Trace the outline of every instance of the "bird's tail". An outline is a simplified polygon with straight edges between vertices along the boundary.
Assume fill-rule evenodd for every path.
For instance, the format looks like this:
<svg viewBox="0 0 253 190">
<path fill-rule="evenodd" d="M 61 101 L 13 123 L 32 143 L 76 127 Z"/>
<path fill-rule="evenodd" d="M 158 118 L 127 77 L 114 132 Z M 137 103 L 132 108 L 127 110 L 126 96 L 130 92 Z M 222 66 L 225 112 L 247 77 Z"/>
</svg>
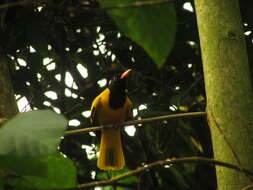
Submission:
<svg viewBox="0 0 253 190">
<path fill-rule="evenodd" d="M 103 129 L 101 139 L 100 148 L 100 152 L 97 164 L 100 169 L 105 170 L 122 169 L 125 165 L 124 155 L 123 153 L 120 134 L 120 129 L 118 128 L 110 128 L 108 129 Z"/>
</svg>

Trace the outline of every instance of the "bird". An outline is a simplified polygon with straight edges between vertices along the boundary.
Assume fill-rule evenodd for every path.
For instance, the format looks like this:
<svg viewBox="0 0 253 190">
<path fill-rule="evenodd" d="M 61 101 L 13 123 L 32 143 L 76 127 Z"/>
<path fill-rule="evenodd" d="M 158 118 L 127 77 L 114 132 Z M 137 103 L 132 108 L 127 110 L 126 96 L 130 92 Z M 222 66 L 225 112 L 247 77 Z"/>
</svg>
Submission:
<svg viewBox="0 0 253 190">
<path fill-rule="evenodd" d="M 118 170 L 122 169 L 125 165 L 125 160 L 121 141 L 120 128 L 116 125 L 122 122 L 129 120 L 133 117 L 133 104 L 129 97 L 127 96 L 126 91 L 126 80 L 129 75 L 132 71 L 132 69 L 129 69 L 121 74 L 114 76 L 110 83 L 108 87 L 97 96 L 93 101 L 91 107 L 91 123 L 94 125 L 107 125 L 111 124 L 114 126 L 110 128 L 102 127 L 101 133 L 100 150 L 97 162 L 97 166 L 102 170 Z"/>
</svg>

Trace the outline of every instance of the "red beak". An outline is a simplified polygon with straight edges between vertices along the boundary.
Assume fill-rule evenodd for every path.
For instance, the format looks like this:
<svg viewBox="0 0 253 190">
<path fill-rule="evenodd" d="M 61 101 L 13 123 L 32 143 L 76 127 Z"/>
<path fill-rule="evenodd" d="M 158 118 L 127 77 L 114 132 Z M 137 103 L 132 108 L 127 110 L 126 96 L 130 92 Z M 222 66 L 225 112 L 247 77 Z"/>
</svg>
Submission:
<svg viewBox="0 0 253 190">
<path fill-rule="evenodd" d="M 130 73 L 132 70 L 133 69 L 129 69 L 127 70 L 123 73 L 121 74 L 120 79 L 122 79 L 127 78 Z"/>
</svg>

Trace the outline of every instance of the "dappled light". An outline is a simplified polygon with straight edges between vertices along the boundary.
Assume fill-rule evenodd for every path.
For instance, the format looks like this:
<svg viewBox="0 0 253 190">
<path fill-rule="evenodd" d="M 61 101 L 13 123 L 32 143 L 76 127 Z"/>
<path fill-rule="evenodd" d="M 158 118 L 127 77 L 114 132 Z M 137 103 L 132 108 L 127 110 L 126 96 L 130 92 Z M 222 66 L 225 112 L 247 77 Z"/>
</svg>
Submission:
<svg viewBox="0 0 253 190">
<path fill-rule="evenodd" d="M 98 81 L 97 80 L 97 84 L 101 87 L 105 87 L 106 83 L 107 85 L 107 80 L 106 79 L 102 79 Z"/>
<path fill-rule="evenodd" d="M 186 10 L 189 10 L 187 11 L 193 12 L 193 7 L 191 3 L 192 2 L 186 2 L 183 4 L 183 8 Z"/>
<path fill-rule="evenodd" d="M 80 125 L 81 124 L 79 120 L 75 119 L 71 119 L 73 120 L 69 120 L 69 125 L 71 126 L 75 126 L 76 127 Z"/>
<path fill-rule="evenodd" d="M 33 110 L 48 110 L 57 115 L 62 115 L 67 124 L 61 129 L 68 131 L 89 128 L 94 125 L 99 126 L 99 122 L 91 123 L 90 117 L 95 115 L 90 110 L 93 99 L 107 87 L 115 76 L 129 69 L 133 70 L 126 82 L 127 94 L 133 103 L 133 120 L 141 120 L 146 118 L 191 112 L 204 112 L 206 105 L 206 96 L 201 55 L 201 48 L 198 34 L 194 3 L 188 0 L 168 2 L 150 8 L 150 5 L 142 7 L 115 8 L 113 2 L 109 3 L 105 0 L 101 2 L 88 0 L 62 1 L 49 0 L 13 5 L 7 8 L 0 8 L 1 25 L 0 30 L 0 50 L 3 59 L 7 64 L 19 112 L 27 112 Z M 56 173 L 65 173 L 59 176 L 55 174 L 56 180 L 40 188 L 34 184 L 42 182 L 36 179 L 31 189 L 61 189 L 78 187 L 78 185 L 111 178 L 140 167 L 147 168 L 140 174 L 123 179 L 107 187 L 91 187 L 96 190 L 109 189 L 152 189 L 194 190 L 211 189 L 215 186 L 214 169 L 208 166 L 185 164 L 178 165 L 166 164 L 153 168 L 148 168 L 151 163 L 169 158 L 176 158 L 194 156 L 213 157 L 213 153 L 209 131 L 205 118 L 199 118 L 184 118 L 155 121 L 122 127 L 121 138 L 126 165 L 122 170 L 104 171 L 97 168 L 97 157 L 99 153 L 101 131 L 92 131 L 59 137 L 60 143 L 56 146 L 59 158 L 54 155 L 48 167 L 53 171 L 52 166 L 56 165 Z M 250 69 L 252 70 L 253 51 L 252 46 L 252 11 L 247 3 L 240 2 L 244 30 L 242 34 L 246 39 Z M 162 19 L 155 16 L 161 14 Z M 137 16 L 141 20 L 130 17 Z M 125 13 L 120 15 L 120 9 Z M 159 22 L 163 27 L 158 28 Z M 58 160 L 61 165 L 57 165 Z"/>
<path fill-rule="evenodd" d="M 136 129 L 135 126 L 129 126 L 125 127 L 125 130 L 128 135 L 132 137 L 135 136 Z"/>
</svg>

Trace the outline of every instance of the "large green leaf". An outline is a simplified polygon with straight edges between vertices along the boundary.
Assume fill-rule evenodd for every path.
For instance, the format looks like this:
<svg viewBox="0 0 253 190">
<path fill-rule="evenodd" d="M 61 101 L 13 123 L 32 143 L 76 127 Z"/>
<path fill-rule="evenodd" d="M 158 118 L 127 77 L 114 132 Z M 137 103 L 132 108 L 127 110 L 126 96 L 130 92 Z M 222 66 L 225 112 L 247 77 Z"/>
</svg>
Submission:
<svg viewBox="0 0 253 190">
<path fill-rule="evenodd" d="M 47 165 L 44 164 L 40 159 L 24 157 L 18 157 L 7 155 L 0 155 L 0 168 L 9 171 L 13 172 L 18 175 L 21 176 L 26 175 L 30 175 L 44 177 L 47 175 Z"/>
<path fill-rule="evenodd" d="M 67 122 L 64 117 L 53 112 L 48 110 L 41 110 L 39 111 L 32 111 L 20 114 L 15 117 L 9 121 L 1 128 L 0 133 L 0 154 L 5 155 L 7 154 L 15 156 L 26 157 L 34 157 L 51 155 L 58 153 L 57 148 L 60 141 L 60 137 L 64 134 L 65 127 L 67 126 Z"/>
<path fill-rule="evenodd" d="M 43 165 L 47 167 L 46 177 L 33 176 L 27 175 L 20 177 L 21 176 L 11 177 L 6 177 L 2 179 L 0 179 L 0 188 L 2 183 L 6 186 L 11 186 L 13 190 L 14 189 L 22 190 L 31 189 L 58 189 L 65 188 L 76 187 L 76 177 L 77 179 L 76 173 L 77 173 L 73 163 L 70 159 L 65 158 L 62 156 L 52 157 L 54 156 L 50 156 L 39 159 Z M 34 166 L 29 166 L 32 167 Z"/>
<path fill-rule="evenodd" d="M 73 163 L 70 159 L 65 158 L 62 156 L 54 157 L 50 156 L 45 159 L 41 160 L 47 165 L 48 171 L 47 176 L 46 178 L 42 178 L 34 176 L 27 176 L 25 177 L 34 188 L 39 189 L 60 188 L 66 188 L 75 187 L 76 185 L 76 173 L 77 175 L 76 169 Z"/>
<path fill-rule="evenodd" d="M 130 5 L 137 2 L 136 0 L 100 0 L 102 7 L 106 9 L 109 14 L 113 19 L 118 27 L 130 38 L 145 49 L 145 50 L 160 68 L 166 62 L 166 58 L 169 54 L 173 46 L 175 37 L 176 29 L 176 15 L 173 3 L 160 5 L 146 6 L 133 7 L 125 8 L 114 8 L 112 9 L 108 7 L 116 7 L 119 5 Z M 138 2 L 144 2 L 147 0 L 140 0 Z"/>
</svg>

